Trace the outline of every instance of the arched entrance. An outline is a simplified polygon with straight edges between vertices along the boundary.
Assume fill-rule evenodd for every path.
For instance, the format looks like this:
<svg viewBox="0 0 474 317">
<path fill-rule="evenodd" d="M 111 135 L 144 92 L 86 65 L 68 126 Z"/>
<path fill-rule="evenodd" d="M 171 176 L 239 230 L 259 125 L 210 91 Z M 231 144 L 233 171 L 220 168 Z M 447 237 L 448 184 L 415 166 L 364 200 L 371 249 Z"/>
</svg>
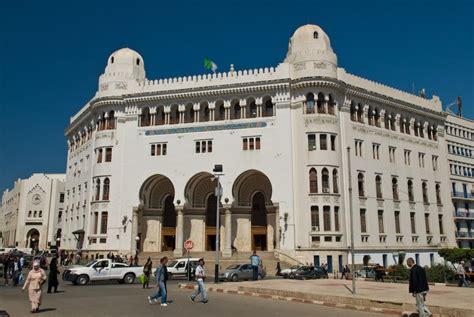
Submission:
<svg viewBox="0 0 474 317">
<path fill-rule="evenodd" d="M 265 204 L 265 198 L 264 194 L 260 190 L 253 195 L 252 200 L 251 214 L 252 236 L 252 250 L 263 251 L 267 250 L 267 212 Z"/>
<path fill-rule="evenodd" d="M 215 251 L 216 237 L 216 213 L 217 199 L 215 195 L 215 190 L 217 185 L 217 181 L 212 174 L 205 172 L 201 172 L 194 175 L 188 182 L 185 188 L 185 196 L 186 200 L 185 207 L 186 211 L 193 215 L 191 230 L 189 234 L 196 243 L 196 250 Z"/>
<path fill-rule="evenodd" d="M 247 214 L 250 224 L 250 240 L 239 238 L 236 240 L 245 241 L 248 245 L 240 246 L 246 249 L 257 250 L 262 251 L 273 250 L 275 243 L 275 229 L 276 217 L 275 213 L 276 209 L 271 201 L 272 191 L 271 182 L 265 174 L 256 170 L 249 170 L 239 175 L 233 185 L 233 192 L 234 200 L 233 207 L 235 211 L 243 215 Z M 236 230 L 239 232 L 239 228 Z"/>
<path fill-rule="evenodd" d="M 174 250 L 175 246 L 176 222 L 176 213 L 174 205 L 174 200 L 175 192 L 173 184 L 169 178 L 159 173 L 148 178 L 143 184 L 140 190 L 141 212 L 140 226 L 137 235 L 143 238 L 143 242 L 138 246 L 142 251 L 149 252 L 169 251 Z"/>
<path fill-rule="evenodd" d="M 38 230 L 36 229 L 32 229 L 28 231 L 27 235 L 27 239 L 26 247 L 28 247 L 34 250 L 38 250 L 40 234 Z"/>
</svg>

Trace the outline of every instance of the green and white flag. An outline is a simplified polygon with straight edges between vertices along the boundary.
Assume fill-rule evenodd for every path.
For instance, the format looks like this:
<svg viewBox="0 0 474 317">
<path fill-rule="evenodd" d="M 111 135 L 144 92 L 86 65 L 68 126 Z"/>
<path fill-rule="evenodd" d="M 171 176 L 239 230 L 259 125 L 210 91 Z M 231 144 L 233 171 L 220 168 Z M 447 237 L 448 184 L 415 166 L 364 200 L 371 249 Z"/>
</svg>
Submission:
<svg viewBox="0 0 474 317">
<path fill-rule="evenodd" d="M 207 57 L 205 57 L 204 62 L 204 67 L 209 70 L 212 70 L 212 72 L 216 72 L 217 68 L 217 64 L 215 64 L 212 60 Z"/>
</svg>

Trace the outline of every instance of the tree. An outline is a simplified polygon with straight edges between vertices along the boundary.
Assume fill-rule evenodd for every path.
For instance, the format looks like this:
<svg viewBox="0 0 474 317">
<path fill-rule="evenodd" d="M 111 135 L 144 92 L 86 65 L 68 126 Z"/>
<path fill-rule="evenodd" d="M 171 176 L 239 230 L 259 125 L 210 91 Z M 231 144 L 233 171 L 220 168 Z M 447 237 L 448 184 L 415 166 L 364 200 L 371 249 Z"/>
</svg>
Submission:
<svg viewBox="0 0 474 317">
<path fill-rule="evenodd" d="M 454 263 L 458 263 L 462 261 L 469 261 L 474 258 L 474 249 L 446 248 L 445 248 L 438 251 L 438 254 L 446 260 L 454 264 Z"/>
</svg>

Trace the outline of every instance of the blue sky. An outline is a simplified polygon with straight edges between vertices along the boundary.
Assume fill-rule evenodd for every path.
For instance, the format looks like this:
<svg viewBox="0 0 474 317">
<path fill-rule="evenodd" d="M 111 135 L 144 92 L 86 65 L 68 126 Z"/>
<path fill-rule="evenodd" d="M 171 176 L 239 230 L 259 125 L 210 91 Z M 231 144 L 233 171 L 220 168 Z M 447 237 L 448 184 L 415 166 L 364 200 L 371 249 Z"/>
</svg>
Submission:
<svg viewBox="0 0 474 317">
<path fill-rule="evenodd" d="M 474 57 L 474 1 L 466 0 L 436 1 L 432 0 L 352 1 L 244 1 L 31 1 L 0 1 L 0 190 L 11 187 L 15 179 L 27 177 L 34 172 L 64 172 L 66 164 L 66 142 L 64 134 L 69 118 L 83 106 L 95 93 L 99 74 L 103 72 L 108 56 L 116 49 L 127 46 L 136 50 L 143 56 L 148 78 L 154 79 L 203 73 L 203 56 L 210 56 L 222 70 L 227 70 L 231 62 L 238 69 L 275 66 L 285 58 L 289 38 L 298 26 L 309 23 L 318 24 L 329 34 L 339 62 L 339 66 L 354 74 L 407 91 L 418 90 L 424 87 L 429 95 L 436 94 L 440 96 L 444 105 L 454 101 L 457 95 L 462 95 L 465 115 L 474 119 Z"/>
</svg>

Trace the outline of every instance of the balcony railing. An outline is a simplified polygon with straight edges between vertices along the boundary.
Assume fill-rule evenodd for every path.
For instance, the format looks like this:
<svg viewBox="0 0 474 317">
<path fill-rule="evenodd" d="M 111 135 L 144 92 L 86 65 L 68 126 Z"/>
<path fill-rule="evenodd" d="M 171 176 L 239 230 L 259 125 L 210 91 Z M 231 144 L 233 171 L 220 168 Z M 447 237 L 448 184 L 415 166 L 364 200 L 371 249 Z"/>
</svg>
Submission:
<svg viewBox="0 0 474 317">
<path fill-rule="evenodd" d="M 456 232 L 456 237 L 461 238 L 472 238 L 474 235 L 474 233 L 472 232 Z"/>
<path fill-rule="evenodd" d="M 454 217 L 471 218 L 473 218 L 474 220 L 474 212 L 460 211 L 455 211 L 454 213 Z"/>
<path fill-rule="evenodd" d="M 474 199 L 474 195 L 473 193 L 465 192 L 453 191 L 452 193 L 452 197 L 456 197 L 465 198 Z"/>
</svg>

